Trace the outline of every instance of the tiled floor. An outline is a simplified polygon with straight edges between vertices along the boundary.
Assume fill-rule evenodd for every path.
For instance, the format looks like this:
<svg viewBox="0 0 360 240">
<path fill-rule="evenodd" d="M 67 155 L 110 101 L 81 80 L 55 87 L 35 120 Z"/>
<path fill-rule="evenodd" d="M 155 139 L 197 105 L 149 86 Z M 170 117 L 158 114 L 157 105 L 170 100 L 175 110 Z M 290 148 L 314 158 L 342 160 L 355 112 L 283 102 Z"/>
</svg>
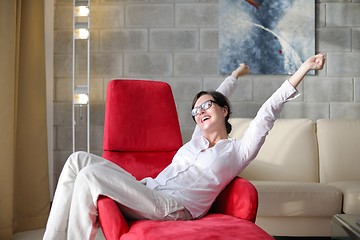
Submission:
<svg viewBox="0 0 360 240">
<path fill-rule="evenodd" d="M 16 233 L 13 238 L 13 240 L 42 240 L 43 235 L 44 233 L 44 229 L 40 229 L 38 230 L 30 231 L 28 232 Z M 101 231 L 99 230 L 97 235 L 95 239 L 98 240 L 105 240 L 105 239 Z"/>
</svg>

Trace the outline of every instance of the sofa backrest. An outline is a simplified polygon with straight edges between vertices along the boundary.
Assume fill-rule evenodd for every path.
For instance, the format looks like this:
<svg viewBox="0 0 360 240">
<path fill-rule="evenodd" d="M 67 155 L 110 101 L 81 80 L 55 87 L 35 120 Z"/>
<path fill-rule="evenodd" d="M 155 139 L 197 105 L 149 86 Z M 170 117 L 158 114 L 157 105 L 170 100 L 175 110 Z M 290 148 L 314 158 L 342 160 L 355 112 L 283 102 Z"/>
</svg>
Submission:
<svg viewBox="0 0 360 240">
<path fill-rule="evenodd" d="M 317 142 L 315 128 L 315 122 L 308 119 L 278 119 L 273 128 L 268 135 L 264 144 L 256 158 L 240 175 L 245 178 L 251 180 L 278 181 L 288 181 L 319 182 L 318 169 L 318 155 Z M 240 139 L 252 119 L 235 118 L 230 120 L 233 126 L 233 130 L 230 136 L 235 138 Z"/>
<path fill-rule="evenodd" d="M 325 183 L 339 181 L 347 181 L 360 180 L 360 120 L 358 119 L 349 120 L 325 119 L 317 120 L 317 134 L 319 146 L 319 157 L 320 181 Z"/>
</svg>

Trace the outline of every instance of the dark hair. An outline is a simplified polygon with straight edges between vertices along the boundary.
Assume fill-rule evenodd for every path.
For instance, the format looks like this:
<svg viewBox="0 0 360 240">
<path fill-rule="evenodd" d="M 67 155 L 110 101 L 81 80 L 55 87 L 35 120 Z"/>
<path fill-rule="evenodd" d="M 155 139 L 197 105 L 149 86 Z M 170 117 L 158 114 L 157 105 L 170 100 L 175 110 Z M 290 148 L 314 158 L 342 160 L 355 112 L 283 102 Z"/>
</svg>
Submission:
<svg viewBox="0 0 360 240">
<path fill-rule="evenodd" d="M 192 103 L 191 109 L 193 109 L 197 101 L 200 97 L 204 95 L 208 95 L 212 96 L 217 105 L 221 107 L 226 107 L 228 111 L 228 113 L 226 117 L 225 118 L 225 126 L 228 134 L 230 133 L 232 129 L 232 125 L 230 124 L 228 120 L 229 120 L 231 112 L 231 107 L 230 102 L 226 96 L 219 92 L 215 91 L 202 91 L 195 95 L 195 96 Z M 193 115 L 193 119 L 195 122 L 195 118 Z"/>
</svg>

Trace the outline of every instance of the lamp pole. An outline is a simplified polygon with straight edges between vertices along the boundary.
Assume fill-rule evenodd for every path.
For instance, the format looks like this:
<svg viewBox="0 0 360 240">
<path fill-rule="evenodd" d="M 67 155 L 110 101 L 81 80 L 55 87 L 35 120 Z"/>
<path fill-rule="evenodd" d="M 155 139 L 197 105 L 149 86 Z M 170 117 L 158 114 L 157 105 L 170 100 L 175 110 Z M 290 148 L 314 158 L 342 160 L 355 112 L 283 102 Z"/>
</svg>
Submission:
<svg viewBox="0 0 360 240">
<path fill-rule="evenodd" d="M 76 150 L 76 108 L 78 107 L 82 117 L 82 107 L 86 106 L 87 113 L 86 130 L 86 148 L 87 152 L 90 152 L 90 0 L 73 0 L 73 32 L 72 36 L 73 44 L 72 67 L 72 134 L 73 142 L 72 147 L 74 153 Z M 77 61 L 76 46 L 76 41 L 82 41 L 87 40 L 87 45 L 86 74 L 87 76 L 86 85 L 79 85 L 76 72 Z"/>
</svg>

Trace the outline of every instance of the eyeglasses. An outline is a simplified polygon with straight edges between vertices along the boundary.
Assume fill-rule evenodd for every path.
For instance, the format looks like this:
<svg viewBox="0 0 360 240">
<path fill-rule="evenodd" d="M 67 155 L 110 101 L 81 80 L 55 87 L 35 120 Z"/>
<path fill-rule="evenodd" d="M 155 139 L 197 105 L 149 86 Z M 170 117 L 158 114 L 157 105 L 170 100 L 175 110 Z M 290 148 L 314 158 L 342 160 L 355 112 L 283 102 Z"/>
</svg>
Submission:
<svg viewBox="0 0 360 240">
<path fill-rule="evenodd" d="M 191 115 L 194 117 L 199 114 L 200 114 L 200 110 L 206 110 L 210 108 L 213 104 L 213 103 L 217 103 L 216 102 L 212 100 L 208 100 L 204 102 L 197 107 L 196 106 L 193 110 L 192 108 Z"/>
</svg>

